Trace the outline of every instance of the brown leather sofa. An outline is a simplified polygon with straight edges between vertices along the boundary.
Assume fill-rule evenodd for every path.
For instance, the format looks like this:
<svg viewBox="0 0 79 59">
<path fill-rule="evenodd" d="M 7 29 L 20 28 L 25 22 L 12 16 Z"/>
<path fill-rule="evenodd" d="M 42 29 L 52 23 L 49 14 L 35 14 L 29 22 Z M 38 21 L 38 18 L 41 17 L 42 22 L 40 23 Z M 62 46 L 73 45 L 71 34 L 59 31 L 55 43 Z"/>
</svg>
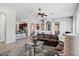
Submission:
<svg viewBox="0 0 79 59">
<path fill-rule="evenodd" d="M 37 34 L 37 40 L 42 41 L 44 41 L 44 44 L 47 45 L 57 46 L 57 45 L 59 42 L 58 36 L 57 35 L 45 34 Z"/>
</svg>

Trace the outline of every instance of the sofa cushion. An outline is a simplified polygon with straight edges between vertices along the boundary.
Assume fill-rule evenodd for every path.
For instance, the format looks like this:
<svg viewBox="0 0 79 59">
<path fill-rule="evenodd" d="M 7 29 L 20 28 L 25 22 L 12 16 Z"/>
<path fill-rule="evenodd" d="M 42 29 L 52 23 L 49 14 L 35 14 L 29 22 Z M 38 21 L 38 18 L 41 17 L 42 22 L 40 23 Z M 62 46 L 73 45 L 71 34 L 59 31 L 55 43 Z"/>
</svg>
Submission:
<svg viewBox="0 0 79 59">
<path fill-rule="evenodd" d="M 37 38 L 41 38 L 39 37 L 43 38 L 43 34 L 37 34 Z"/>
<path fill-rule="evenodd" d="M 55 39 L 51 39 L 48 41 L 53 42 L 57 42 L 57 40 Z"/>
<path fill-rule="evenodd" d="M 50 39 L 52 39 L 59 40 L 57 35 L 50 35 Z"/>
<path fill-rule="evenodd" d="M 48 38 L 43 38 L 43 40 L 48 41 L 50 39 Z"/>
<path fill-rule="evenodd" d="M 46 38 L 50 39 L 50 35 L 48 34 L 44 34 L 44 38 Z"/>
</svg>

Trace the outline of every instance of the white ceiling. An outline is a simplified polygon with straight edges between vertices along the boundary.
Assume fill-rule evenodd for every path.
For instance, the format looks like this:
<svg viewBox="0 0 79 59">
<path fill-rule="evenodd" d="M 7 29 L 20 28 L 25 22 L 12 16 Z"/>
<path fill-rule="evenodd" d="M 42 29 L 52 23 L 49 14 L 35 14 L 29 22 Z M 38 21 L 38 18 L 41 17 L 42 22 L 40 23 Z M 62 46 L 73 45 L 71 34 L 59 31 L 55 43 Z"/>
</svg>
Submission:
<svg viewBox="0 0 79 59">
<path fill-rule="evenodd" d="M 1 4 L 0 2 L 0 7 L 3 7 L 12 9 L 16 11 L 16 15 L 22 18 L 27 19 L 27 18 L 31 18 L 35 15 L 34 14 L 38 12 L 38 8 L 41 8 L 43 12 L 44 11 L 47 15 L 48 13 L 48 16 L 54 18 L 54 17 L 58 18 L 61 17 L 72 16 L 74 13 L 76 9 L 77 5 L 77 2 L 76 4 L 74 3 L 75 4 L 71 3 L 3 3 Z"/>
</svg>

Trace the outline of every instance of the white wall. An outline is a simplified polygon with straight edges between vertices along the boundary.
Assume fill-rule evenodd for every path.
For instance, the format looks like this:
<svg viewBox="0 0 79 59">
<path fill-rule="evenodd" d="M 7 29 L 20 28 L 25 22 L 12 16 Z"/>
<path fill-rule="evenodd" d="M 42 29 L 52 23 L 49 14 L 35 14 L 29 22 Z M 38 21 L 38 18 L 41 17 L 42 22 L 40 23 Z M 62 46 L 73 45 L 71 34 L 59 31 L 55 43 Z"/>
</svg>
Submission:
<svg viewBox="0 0 79 59">
<path fill-rule="evenodd" d="M 76 31 L 76 15 L 74 15 L 73 20 L 73 32 L 75 35 Z"/>
<path fill-rule="evenodd" d="M 79 9 L 78 7 L 77 14 L 76 25 L 76 33 L 79 34 Z"/>
<path fill-rule="evenodd" d="M 63 17 L 65 18 L 54 19 L 53 22 L 59 22 L 59 26 L 60 34 L 63 34 L 67 31 L 72 32 L 72 19 L 71 19 L 68 17 Z"/>
<path fill-rule="evenodd" d="M 5 19 L 6 25 L 6 43 L 9 43 L 17 41 L 16 40 L 15 34 L 15 30 L 16 26 L 15 28 L 16 24 L 16 16 L 15 11 L 14 11 L 10 9 L 4 8 L 0 8 L 0 12 L 4 13 L 6 16 L 6 21 Z"/>
<path fill-rule="evenodd" d="M 79 34 L 79 6 L 74 14 L 73 21 L 73 33 L 76 34 L 74 33 Z"/>
<path fill-rule="evenodd" d="M 51 25 L 51 30 L 52 34 L 55 34 L 55 28 L 54 30 L 55 22 L 52 22 Z"/>
<path fill-rule="evenodd" d="M 72 31 L 72 27 L 71 24 L 72 26 L 71 20 L 63 20 L 65 21 L 60 21 L 60 32 L 61 34 L 66 32 L 66 31 L 72 32 L 71 29 Z"/>
</svg>

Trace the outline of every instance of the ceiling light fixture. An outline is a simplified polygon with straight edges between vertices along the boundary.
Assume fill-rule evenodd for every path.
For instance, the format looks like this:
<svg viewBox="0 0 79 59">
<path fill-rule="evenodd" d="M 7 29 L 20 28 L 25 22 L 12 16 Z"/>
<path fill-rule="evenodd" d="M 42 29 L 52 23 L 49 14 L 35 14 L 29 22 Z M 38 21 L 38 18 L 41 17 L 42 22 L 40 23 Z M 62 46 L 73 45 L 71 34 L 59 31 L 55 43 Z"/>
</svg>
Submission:
<svg viewBox="0 0 79 59">
<path fill-rule="evenodd" d="M 41 10 L 41 8 L 37 9 L 40 11 L 37 13 L 37 16 L 41 16 L 43 19 L 44 16 L 48 16 L 43 12 Z"/>
</svg>

